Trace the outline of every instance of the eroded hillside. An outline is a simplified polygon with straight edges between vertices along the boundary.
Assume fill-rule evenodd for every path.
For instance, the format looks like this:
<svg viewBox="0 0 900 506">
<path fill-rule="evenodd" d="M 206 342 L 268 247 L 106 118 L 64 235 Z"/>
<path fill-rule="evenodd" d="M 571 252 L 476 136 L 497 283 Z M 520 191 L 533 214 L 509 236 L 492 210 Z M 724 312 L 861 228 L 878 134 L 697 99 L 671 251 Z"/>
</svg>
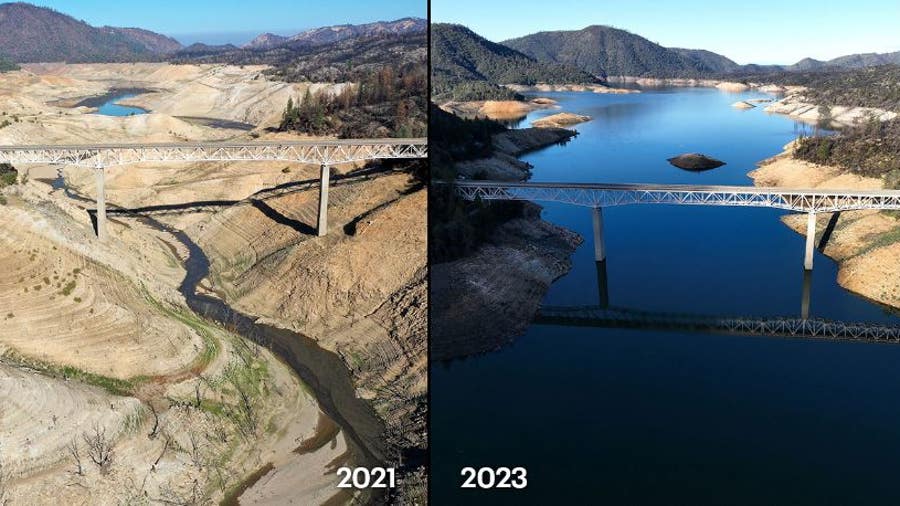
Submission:
<svg viewBox="0 0 900 506">
<path fill-rule="evenodd" d="M 230 495 L 260 502 L 293 499 L 316 504 L 333 498 L 336 466 L 352 461 L 356 446 L 372 443 L 378 454 L 396 464 L 407 450 L 425 448 L 425 194 L 407 166 L 336 166 L 329 211 L 329 235 L 315 236 L 319 167 L 284 162 L 206 163 L 141 164 L 108 168 L 109 241 L 95 239 L 90 215 L 96 191 L 94 173 L 86 167 L 19 166 L 19 184 L 4 191 L 5 205 L 0 206 L 0 353 L 0 399 L 0 461 L 4 475 L 0 492 L 14 498 L 12 504 L 43 503 L 51 499 L 74 503 L 115 504 L 146 500 L 185 503 L 202 496 L 217 501 Z M 268 82 L 257 69 L 212 65 L 78 65 L 42 64 L 0 76 L 0 116 L 10 120 L 0 131 L 0 144 L 155 142 L 299 138 L 295 135 L 269 133 L 263 128 L 280 115 L 288 96 L 301 97 L 307 88 L 339 90 L 340 85 Z M 355 390 L 377 414 L 382 427 L 377 434 L 335 424 L 288 366 L 234 328 L 197 316 L 180 291 L 195 242 L 210 259 L 210 275 L 197 286 L 197 293 L 214 295 L 248 317 L 310 337 L 343 359 Z M 150 113 L 112 118 L 77 104 L 84 98 L 125 87 L 155 90 L 132 98 Z M 106 468 L 94 464 L 88 454 L 88 441 L 107 440 L 113 458 Z M 197 117 L 250 123 L 248 127 L 196 121 Z M 68 448 L 75 441 L 78 459 Z"/>
</svg>

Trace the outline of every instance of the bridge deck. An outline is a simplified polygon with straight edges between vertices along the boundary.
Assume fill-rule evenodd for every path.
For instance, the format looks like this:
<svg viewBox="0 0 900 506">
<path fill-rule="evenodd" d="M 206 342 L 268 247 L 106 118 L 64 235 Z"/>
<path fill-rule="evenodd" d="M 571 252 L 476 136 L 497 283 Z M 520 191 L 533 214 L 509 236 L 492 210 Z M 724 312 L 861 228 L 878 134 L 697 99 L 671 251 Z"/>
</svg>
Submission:
<svg viewBox="0 0 900 506">
<path fill-rule="evenodd" d="M 797 211 L 828 212 L 861 209 L 900 209 L 900 190 L 833 190 L 743 186 L 709 186 L 666 184 L 622 184 L 600 183 L 532 182 L 459 181 L 454 184 L 458 193 L 464 198 L 471 200 L 524 200 L 560 202 L 593 208 L 635 204 L 664 204 L 768 207 Z"/>
<path fill-rule="evenodd" d="M 0 146 L 0 151 L 13 151 L 51 149 L 72 149 L 76 150 L 91 149 L 124 149 L 147 148 L 185 148 L 208 147 L 245 147 L 268 146 L 357 146 L 380 145 L 427 145 L 427 138 L 380 138 L 376 139 L 345 139 L 323 140 L 271 141 L 227 142 L 214 141 L 210 142 L 182 142 L 160 143 L 111 143 L 89 144 L 71 144 L 15 145 Z"/>
<path fill-rule="evenodd" d="M 359 139 L 235 142 L 139 143 L 135 144 L 121 143 L 95 144 L 0 146 L 0 162 L 13 163 L 37 163 L 78 165 L 104 167 L 144 162 L 242 161 L 278 160 L 322 164 L 333 164 L 376 159 L 407 158 L 427 158 L 427 138 L 414 139 Z"/>
</svg>

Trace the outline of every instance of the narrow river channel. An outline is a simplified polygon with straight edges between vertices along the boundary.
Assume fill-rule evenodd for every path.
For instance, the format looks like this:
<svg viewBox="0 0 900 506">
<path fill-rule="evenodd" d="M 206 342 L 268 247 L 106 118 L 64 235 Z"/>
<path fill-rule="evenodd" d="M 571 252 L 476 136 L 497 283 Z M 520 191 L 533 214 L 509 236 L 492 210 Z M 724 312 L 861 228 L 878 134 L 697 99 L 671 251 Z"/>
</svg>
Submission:
<svg viewBox="0 0 900 506">
<path fill-rule="evenodd" d="M 210 321 L 222 324 L 244 338 L 268 348 L 293 370 L 302 382 L 309 387 L 323 413 L 339 426 L 346 439 L 355 466 L 371 466 L 383 464 L 387 457 L 384 425 L 367 402 L 357 397 L 354 384 L 347 367 L 339 356 L 318 346 L 314 340 L 302 334 L 257 322 L 255 318 L 237 311 L 222 299 L 198 293 L 197 286 L 209 273 L 210 262 L 203 250 L 185 233 L 151 217 L 134 214 L 135 218 L 155 229 L 167 233 L 187 249 L 188 257 L 182 261 L 187 274 L 178 288 L 191 310 Z M 100 114 L 122 116 L 147 113 L 142 109 L 114 105 L 117 100 L 136 94 L 133 90 L 129 93 L 112 93 L 104 96 L 104 102 L 93 104 Z M 86 198 L 67 186 L 61 173 L 51 185 L 56 189 L 63 189 L 68 197 L 82 202 L 91 209 L 95 201 Z M 121 219 L 121 208 L 108 203 L 109 209 Z M 368 502 L 376 502 L 381 495 L 374 493 L 368 495 Z"/>
</svg>

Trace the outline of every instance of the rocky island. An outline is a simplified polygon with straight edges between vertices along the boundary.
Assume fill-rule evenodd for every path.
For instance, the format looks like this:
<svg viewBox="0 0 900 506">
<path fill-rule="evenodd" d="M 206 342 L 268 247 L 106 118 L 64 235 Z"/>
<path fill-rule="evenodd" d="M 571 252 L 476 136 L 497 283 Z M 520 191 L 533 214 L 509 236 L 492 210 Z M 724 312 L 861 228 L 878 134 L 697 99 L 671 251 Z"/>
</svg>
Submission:
<svg viewBox="0 0 900 506">
<path fill-rule="evenodd" d="M 700 153 L 686 153 L 667 159 L 667 161 L 674 166 L 682 169 L 694 171 L 701 171 L 713 169 L 726 164 L 724 162 Z"/>
</svg>

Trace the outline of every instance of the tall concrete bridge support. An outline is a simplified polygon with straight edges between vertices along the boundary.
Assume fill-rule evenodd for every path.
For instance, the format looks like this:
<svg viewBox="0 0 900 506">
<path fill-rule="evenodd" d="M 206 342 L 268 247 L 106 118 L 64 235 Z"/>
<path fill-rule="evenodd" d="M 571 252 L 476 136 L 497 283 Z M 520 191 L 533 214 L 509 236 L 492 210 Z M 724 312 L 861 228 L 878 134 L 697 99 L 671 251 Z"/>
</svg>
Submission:
<svg viewBox="0 0 900 506">
<path fill-rule="evenodd" d="M 97 203 L 95 216 L 97 231 L 96 229 L 97 236 L 100 241 L 105 241 L 107 236 L 106 219 L 105 179 L 105 169 L 102 164 L 98 163 L 95 167 L 97 190 Z"/>
<path fill-rule="evenodd" d="M 319 205 L 317 223 L 317 235 L 321 237 L 326 235 L 327 231 L 327 218 L 328 198 L 330 179 L 330 166 L 326 164 L 322 164 L 320 168 L 320 178 Z"/>
<path fill-rule="evenodd" d="M 816 228 L 816 212 L 809 212 L 808 217 L 805 248 L 804 269 L 807 271 L 811 271 L 813 267 L 814 247 Z"/>
<path fill-rule="evenodd" d="M 558 202 L 593 208 L 595 261 L 604 261 L 606 256 L 603 234 L 602 207 L 639 204 L 703 205 L 745 207 L 766 207 L 808 213 L 804 265 L 805 270 L 812 270 L 816 223 L 816 213 L 866 209 L 883 210 L 900 210 L 900 190 L 840 190 L 794 189 L 742 186 L 710 186 L 655 184 L 631 184 L 485 181 L 457 181 L 453 183 L 458 194 L 466 200 L 517 200 Z"/>
<path fill-rule="evenodd" d="M 428 150 L 427 139 L 391 139 L 344 139 L 338 140 L 246 142 L 242 143 L 200 142 L 145 144 L 38 145 L 0 146 L 0 163 L 18 164 L 23 163 L 56 164 L 92 167 L 96 170 L 97 206 L 95 214 L 98 238 L 103 241 L 107 235 L 105 183 L 105 168 L 147 162 L 249 161 L 285 161 L 320 165 L 320 198 L 317 223 L 317 234 L 322 237 L 327 231 L 327 212 L 331 165 L 383 159 L 427 159 Z"/>
<path fill-rule="evenodd" d="M 604 261 L 606 259 L 605 246 L 603 235 L 603 222 L 602 207 L 595 207 L 592 209 L 593 225 L 593 235 L 594 245 L 595 261 L 600 262 Z"/>
</svg>

